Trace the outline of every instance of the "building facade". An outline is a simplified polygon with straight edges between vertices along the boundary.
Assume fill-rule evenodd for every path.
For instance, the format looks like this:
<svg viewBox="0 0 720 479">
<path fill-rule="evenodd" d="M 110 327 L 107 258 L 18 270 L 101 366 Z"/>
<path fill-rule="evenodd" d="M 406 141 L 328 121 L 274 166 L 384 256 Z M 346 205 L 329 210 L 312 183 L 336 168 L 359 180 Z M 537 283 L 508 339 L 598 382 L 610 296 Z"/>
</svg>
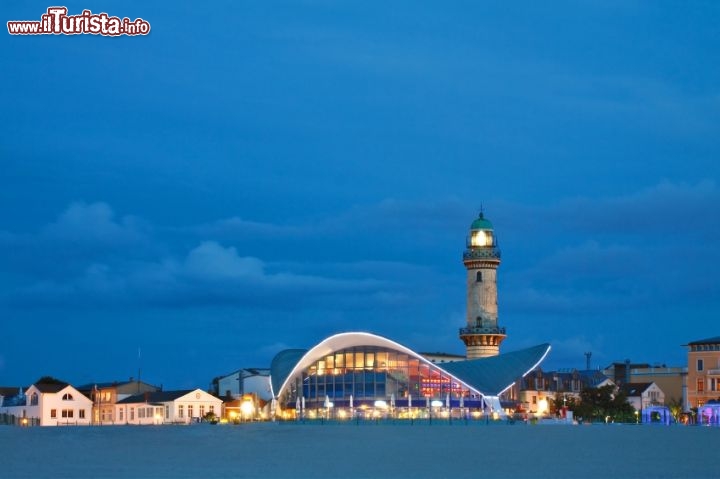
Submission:
<svg viewBox="0 0 720 479">
<path fill-rule="evenodd" d="M 30 423 L 42 426 L 87 425 L 91 424 L 92 401 L 71 385 L 61 382 L 39 382 L 28 387 L 26 391 L 19 393 L 15 398 L 6 398 L 0 408 L 0 413 L 14 416 L 20 419 L 20 424 Z"/>
<path fill-rule="evenodd" d="M 93 404 L 92 422 L 97 425 L 121 423 L 116 415 L 115 403 L 133 395 L 149 392 L 157 392 L 163 388 L 130 378 L 129 381 L 97 383 L 88 384 L 80 386 L 77 389 L 92 400 Z"/>
<path fill-rule="evenodd" d="M 720 399 L 720 336 L 699 340 L 688 343 L 687 388 L 687 398 L 688 408 L 697 408 L 705 405 L 708 401 Z"/>
<path fill-rule="evenodd" d="M 282 350 L 273 360 L 271 368 L 272 386 L 277 408 L 276 415 L 285 418 L 310 417 L 346 417 L 350 415 L 381 415 L 401 413 L 408 415 L 423 415 L 438 412 L 449 415 L 467 413 L 503 413 L 499 396 L 510 388 L 516 379 L 523 376 L 536 367 L 544 358 L 551 347 L 546 344 L 499 356 L 438 364 L 393 341 L 373 334 L 356 332 L 338 334 L 328 338 L 309 350 Z"/>
<path fill-rule="evenodd" d="M 265 401 L 270 401 L 272 397 L 270 381 L 270 368 L 243 368 L 227 375 L 214 378 L 211 389 L 216 395 L 224 397 L 236 399 L 241 398 L 247 394 L 253 394 L 259 399 Z"/>
<path fill-rule="evenodd" d="M 128 397 L 119 401 L 115 405 L 115 416 L 120 423 L 137 425 L 168 424 L 187 424 L 193 422 L 200 422 L 209 412 L 218 417 L 222 416 L 222 400 L 200 389 L 188 390 L 148 392 Z"/>
<path fill-rule="evenodd" d="M 625 383 L 620 388 L 626 395 L 628 403 L 630 403 L 636 411 L 640 412 L 649 408 L 659 406 L 664 406 L 665 402 L 665 394 L 657 384 L 653 383 Z"/>
</svg>

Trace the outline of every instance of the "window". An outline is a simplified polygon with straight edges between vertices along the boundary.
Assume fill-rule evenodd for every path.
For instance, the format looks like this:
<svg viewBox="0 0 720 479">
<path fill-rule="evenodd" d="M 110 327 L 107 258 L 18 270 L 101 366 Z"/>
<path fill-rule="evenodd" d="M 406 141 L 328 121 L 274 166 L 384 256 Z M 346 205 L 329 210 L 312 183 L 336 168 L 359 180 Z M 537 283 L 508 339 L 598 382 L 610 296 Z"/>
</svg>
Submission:
<svg viewBox="0 0 720 479">
<path fill-rule="evenodd" d="M 482 272 L 478 271 L 476 274 L 476 282 L 482 282 Z"/>
<path fill-rule="evenodd" d="M 145 408 L 138 408 L 138 419 L 140 419 L 145 418 Z"/>
<path fill-rule="evenodd" d="M 697 382 L 697 392 L 699 393 L 704 392 L 704 380 L 702 379 L 698 379 Z"/>
<path fill-rule="evenodd" d="M 183 418 L 184 416 L 184 409 L 183 405 L 179 405 L 178 408 L 178 416 L 179 418 Z"/>
<path fill-rule="evenodd" d="M 188 405 L 188 418 L 192 418 L 193 416 L 193 407 L 192 405 Z"/>
<path fill-rule="evenodd" d="M 134 409 L 132 406 L 130 409 L 130 418 L 128 419 L 133 420 L 134 420 Z"/>
<path fill-rule="evenodd" d="M 33 406 L 37 406 L 38 404 L 38 394 L 34 392 L 30 397 L 30 405 Z"/>
<path fill-rule="evenodd" d="M 204 405 L 200 405 L 199 408 L 199 413 L 200 417 L 204 417 L 205 413 L 205 407 Z"/>
<path fill-rule="evenodd" d="M 73 398 L 72 394 L 68 393 L 66 393 L 62 396 L 62 400 L 65 401 L 72 401 L 73 399 Z"/>
<path fill-rule="evenodd" d="M 54 419 L 57 417 L 57 410 L 55 409 L 51 409 L 50 413 L 50 417 Z"/>
<path fill-rule="evenodd" d="M 168 419 L 169 419 L 169 407 L 167 404 L 165 407 L 165 418 Z"/>
<path fill-rule="evenodd" d="M 704 364 L 703 359 L 698 359 L 697 362 L 697 371 L 703 371 Z"/>
<path fill-rule="evenodd" d="M 78 416 L 80 419 L 84 419 L 85 417 L 85 410 L 83 409 L 81 409 L 77 412 L 79 412 Z"/>
<path fill-rule="evenodd" d="M 119 412 L 119 420 L 122 421 L 123 421 L 124 417 L 124 413 L 123 409 L 120 409 Z"/>
<path fill-rule="evenodd" d="M 209 405 L 209 411 L 210 413 L 214 413 L 214 405 Z"/>
<path fill-rule="evenodd" d="M 64 418 L 73 418 L 74 416 L 74 411 L 71 409 L 63 409 L 61 412 L 61 417 Z"/>
</svg>

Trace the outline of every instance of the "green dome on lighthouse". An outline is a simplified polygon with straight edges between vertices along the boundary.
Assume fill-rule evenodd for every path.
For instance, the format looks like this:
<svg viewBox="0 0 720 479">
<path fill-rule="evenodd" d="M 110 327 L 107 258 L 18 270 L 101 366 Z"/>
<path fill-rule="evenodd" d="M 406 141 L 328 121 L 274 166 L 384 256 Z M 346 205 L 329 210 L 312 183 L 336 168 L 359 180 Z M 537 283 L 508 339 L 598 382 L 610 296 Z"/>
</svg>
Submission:
<svg viewBox="0 0 720 479">
<path fill-rule="evenodd" d="M 482 210 L 479 214 L 478 218 L 473 221 L 471 225 L 470 229 L 474 230 L 477 229 L 486 229 L 493 230 L 493 225 L 489 220 L 485 218 Z"/>
</svg>

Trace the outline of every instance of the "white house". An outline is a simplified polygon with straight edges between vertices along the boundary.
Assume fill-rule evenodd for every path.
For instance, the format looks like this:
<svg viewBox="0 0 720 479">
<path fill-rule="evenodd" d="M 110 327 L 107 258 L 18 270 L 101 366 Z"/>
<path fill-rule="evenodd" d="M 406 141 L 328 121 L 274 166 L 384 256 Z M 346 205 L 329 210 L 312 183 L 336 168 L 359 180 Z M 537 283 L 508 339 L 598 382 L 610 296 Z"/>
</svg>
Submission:
<svg viewBox="0 0 720 479">
<path fill-rule="evenodd" d="M 200 389 L 188 390 L 148 392 L 131 396 L 121 400 L 115 404 L 115 419 L 122 424 L 147 424 L 184 423 L 197 422 L 207 414 L 212 413 L 219 417 L 222 413 L 222 400 Z"/>
<path fill-rule="evenodd" d="M 13 405 L 0 408 L 0 412 L 12 415 L 22 419 L 28 419 L 42 426 L 71 425 L 89 425 L 91 421 L 92 401 L 69 384 L 58 382 L 50 383 L 35 383 L 13 401 Z"/>
<path fill-rule="evenodd" d="M 621 386 L 621 390 L 626 394 L 628 402 L 633 406 L 636 411 L 640 411 L 652 406 L 660 406 L 664 405 L 665 399 L 665 394 L 654 381 L 649 383 L 628 383 Z"/>
</svg>

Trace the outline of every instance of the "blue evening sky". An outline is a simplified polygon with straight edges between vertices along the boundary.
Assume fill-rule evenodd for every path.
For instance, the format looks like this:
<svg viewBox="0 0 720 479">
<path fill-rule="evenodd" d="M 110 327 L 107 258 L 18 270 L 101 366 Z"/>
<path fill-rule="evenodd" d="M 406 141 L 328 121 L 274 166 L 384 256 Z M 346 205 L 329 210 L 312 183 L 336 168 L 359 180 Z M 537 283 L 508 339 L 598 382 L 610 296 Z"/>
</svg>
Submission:
<svg viewBox="0 0 720 479">
<path fill-rule="evenodd" d="M 465 272 L 461 259 L 469 226 L 481 207 L 495 226 L 503 257 L 499 273 L 499 318 L 508 331 L 504 352 L 548 341 L 554 347 L 544 368 L 584 368 L 586 351 L 591 351 L 593 368 L 624 360 L 683 366 L 687 341 L 720 335 L 720 184 L 720 2 L 611 0 L 533 1 L 285 1 L 168 2 L 75 0 L 62 3 L 74 15 L 85 9 L 151 22 L 150 36 L 0 36 L 0 385 L 22 385 L 48 374 L 76 383 L 119 380 L 134 376 L 169 388 L 206 387 L 212 378 L 240 368 L 268 366 L 273 355 L 285 347 L 310 347 L 334 332 L 361 330 L 382 334 L 418 351 L 465 352 L 457 330 L 465 323 Z M 53 2 L 7 1 L 0 8 L 3 20 L 37 20 Z"/>
</svg>

